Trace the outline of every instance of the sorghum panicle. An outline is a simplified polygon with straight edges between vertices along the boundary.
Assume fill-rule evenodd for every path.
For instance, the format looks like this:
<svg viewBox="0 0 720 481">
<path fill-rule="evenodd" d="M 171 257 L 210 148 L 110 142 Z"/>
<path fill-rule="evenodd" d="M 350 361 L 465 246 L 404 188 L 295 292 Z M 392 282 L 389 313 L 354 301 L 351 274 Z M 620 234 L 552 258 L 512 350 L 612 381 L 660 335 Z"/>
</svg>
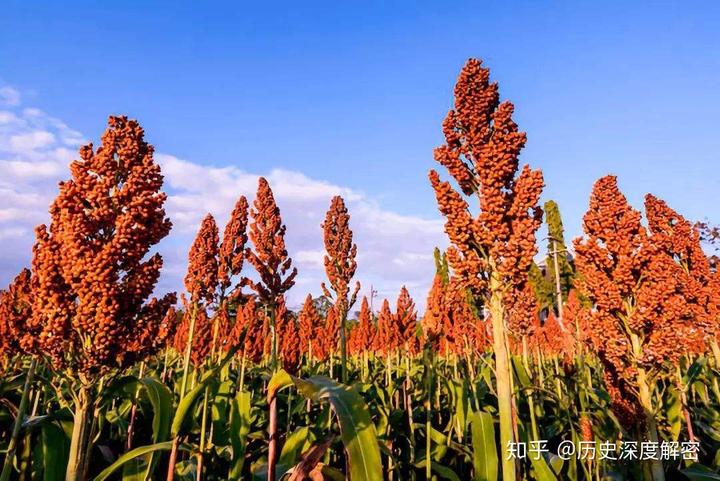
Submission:
<svg viewBox="0 0 720 481">
<path fill-rule="evenodd" d="M 171 226 L 163 208 L 166 196 L 161 190 L 163 178 L 153 158 L 153 147 L 144 141 L 144 132 L 137 122 L 121 116 L 110 118 L 100 147 L 94 150 L 91 143 L 79 149 L 80 159 L 70 163 L 72 179 L 60 183 L 60 191 L 50 209 L 51 221 L 49 228 L 43 225 L 37 227 L 32 266 L 35 288 L 31 328 L 37 332 L 37 347 L 51 358 L 56 367 L 69 367 L 82 374 L 97 374 L 109 369 L 129 365 L 150 350 L 153 339 L 145 333 L 158 330 L 170 306 L 175 303 L 174 293 L 146 305 L 145 300 L 153 293 L 163 261 L 157 254 L 144 261 L 150 249 L 169 233 Z M 141 335 L 143 346 L 137 345 Z"/>
</svg>

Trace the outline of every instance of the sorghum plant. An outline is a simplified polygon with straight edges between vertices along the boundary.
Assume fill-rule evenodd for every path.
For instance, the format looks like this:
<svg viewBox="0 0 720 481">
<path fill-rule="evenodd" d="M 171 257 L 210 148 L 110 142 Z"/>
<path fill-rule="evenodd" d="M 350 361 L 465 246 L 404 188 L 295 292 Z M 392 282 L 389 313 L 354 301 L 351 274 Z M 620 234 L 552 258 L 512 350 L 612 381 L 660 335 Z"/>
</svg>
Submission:
<svg viewBox="0 0 720 481">
<path fill-rule="evenodd" d="M 218 284 L 218 259 L 219 239 L 218 230 L 214 217 L 208 213 L 203 220 L 189 252 L 189 259 L 187 272 L 184 281 L 189 297 L 185 307 L 187 324 L 186 334 L 183 338 L 185 344 L 182 348 L 184 355 L 183 372 L 180 395 L 182 400 L 186 392 L 188 372 L 193 345 L 195 341 L 195 333 L 198 311 L 202 309 L 205 310 L 215 301 Z"/>
<path fill-rule="evenodd" d="M 320 316 L 317 311 L 312 295 L 308 294 L 302 307 L 298 315 L 298 340 L 302 351 L 308 361 L 314 356 L 314 347 L 317 348 L 317 344 L 314 344 L 317 338 L 318 332 L 320 329 Z"/>
<path fill-rule="evenodd" d="M 66 479 L 72 481 L 84 479 L 97 419 L 93 416 L 98 386 L 106 374 L 131 364 L 165 344 L 158 335 L 167 310 L 175 301 L 174 293 L 146 302 L 155 287 L 163 261 L 157 253 L 146 260 L 149 250 L 169 233 L 171 226 L 163 208 L 166 196 L 161 190 L 163 180 L 159 166 L 153 161 L 153 147 L 145 142 L 143 130 L 136 121 L 121 117 L 109 117 L 109 126 L 102 137 L 102 145 L 95 151 L 91 143 L 79 149 L 80 159 L 70 163 L 72 179 L 60 183 L 60 192 L 50 208 L 51 224 L 37 227 L 32 267 L 36 285 L 30 327 L 38 332 L 36 340 L 39 350 L 52 359 L 53 367 L 70 389 L 74 414 L 74 423 Z"/>
<path fill-rule="evenodd" d="M 276 317 L 278 307 L 282 304 L 285 292 L 293 286 L 297 271 L 292 265 L 292 259 L 288 256 L 284 239 L 286 228 L 282 221 L 280 213 L 269 185 L 262 176 L 259 180 L 258 190 L 250 214 L 252 221 L 249 232 L 249 237 L 253 244 L 254 250 L 246 248 L 245 257 L 258 273 L 259 281 L 246 280 L 246 282 L 257 294 L 258 299 L 269 318 L 271 367 L 274 372 L 278 367 L 278 328 Z M 277 447 L 278 440 L 277 423 L 277 397 L 273 395 L 270 404 L 269 449 L 268 458 L 268 481 L 274 481 L 278 454 Z"/>
<path fill-rule="evenodd" d="M 488 309 L 493 326 L 493 338 L 501 436 L 501 446 L 508 446 L 514 438 L 510 371 L 507 348 L 507 313 L 525 288 L 527 273 L 536 252 L 535 233 L 541 223 L 541 211 L 537 204 L 543 185 L 542 173 L 526 167 L 518 174 L 518 157 L 527 139 L 512 120 L 513 106 L 510 102 L 500 103 L 497 84 L 489 82 L 489 70 L 482 67 L 480 60 L 470 59 L 463 68 L 455 87 L 455 105 L 442 124 L 446 143 L 435 150 L 435 159 L 447 169 L 465 195 L 477 197 L 480 213 L 473 215 L 466 200 L 447 182 L 441 182 L 438 173 L 432 170 L 429 175 L 441 213 L 446 217 L 445 230 L 450 240 L 448 259 L 454 274 Z M 515 481 L 515 461 L 502 455 L 502 471 L 504 481 Z"/>
<path fill-rule="evenodd" d="M 682 351 L 677 347 L 683 345 L 695 328 L 695 317 L 689 306 L 673 258 L 659 248 L 641 223 L 641 214 L 630 206 L 618 188 L 615 176 L 605 176 L 595 183 L 590 200 L 590 207 L 584 218 L 585 238 L 575 240 L 576 259 L 578 270 L 582 277 L 579 283 L 580 290 L 593 303 L 593 308 L 586 317 L 589 341 L 603 364 L 605 381 L 613 402 L 613 411 L 624 426 L 638 428 L 653 442 L 659 441 L 653 397 L 655 384 L 665 361 L 676 362 Z M 663 465 L 659 460 L 652 460 L 651 465 L 653 481 L 664 481 Z"/>
<path fill-rule="evenodd" d="M 324 241 L 326 252 L 324 259 L 325 269 L 334 297 L 329 291 L 323 282 L 322 287 L 323 291 L 327 297 L 334 300 L 334 310 L 339 319 L 340 348 L 341 360 L 341 378 L 344 383 L 347 379 L 347 314 L 354 304 L 361 284 L 356 282 L 354 290 L 350 294 L 349 285 L 355 273 L 357 266 L 355 259 L 357 252 L 357 245 L 353 243 L 353 234 L 349 226 L 350 216 L 341 196 L 334 196 L 322 226 L 324 233 Z"/>
<path fill-rule="evenodd" d="M 26 414 L 31 386 L 33 385 L 35 372 L 38 360 L 35 352 L 33 339 L 35 334 L 29 327 L 28 322 L 32 315 L 33 289 L 31 271 L 24 268 L 15 278 L 5 291 L 0 291 L 0 367 L 0 373 L 7 374 L 7 366 L 16 354 L 29 354 L 31 358 L 17 411 L 13 428 L 5 454 L 0 481 L 6 481 L 10 479 L 21 429 Z"/>
</svg>

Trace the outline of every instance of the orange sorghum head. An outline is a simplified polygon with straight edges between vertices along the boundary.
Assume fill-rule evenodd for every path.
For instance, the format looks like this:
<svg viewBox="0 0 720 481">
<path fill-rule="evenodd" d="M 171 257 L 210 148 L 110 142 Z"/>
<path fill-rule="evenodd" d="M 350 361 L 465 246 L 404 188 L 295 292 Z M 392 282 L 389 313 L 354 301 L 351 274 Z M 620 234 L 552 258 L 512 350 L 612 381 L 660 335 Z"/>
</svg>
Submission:
<svg viewBox="0 0 720 481">
<path fill-rule="evenodd" d="M 480 60 L 470 59 L 462 69 L 455 88 L 455 104 L 443 123 L 443 128 L 446 144 L 435 150 L 435 159 L 449 171 L 466 196 L 477 195 L 479 202 L 479 212 L 476 216 L 472 214 L 466 201 L 448 182 L 442 182 L 437 172 L 431 170 L 430 177 L 440 211 L 446 217 L 445 230 L 451 243 L 448 253 L 448 260 L 457 279 L 476 296 L 487 297 L 489 291 L 488 272 L 494 271 L 506 290 L 522 292 L 527 281 L 527 273 L 536 252 L 535 233 L 541 222 L 541 210 L 537 204 L 543 187 L 542 173 L 525 167 L 518 173 L 518 157 L 525 143 L 525 134 L 519 131 L 512 119 L 513 105 L 508 102 L 499 103 L 498 85 L 489 81 L 489 70 L 482 67 Z"/>
<path fill-rule="evenodd" d="M 374 339 L 374 350 L 381 354 L 388 354 L 395 351 L 401 345 L 401 336 L 394 316 L 390 308 L 390 305 L 387 299 L 384 299 L 378 315 L 377 324 L 377 332 Z"/>
<path fill-rule="evenodd" d="M 399 335 L 400 347 L 405 349 L 409 355 L 413 355 L 419 353 L 420 341 L 417 334 L 418 325 L 417 320 L 417 312 L 415 308 L 415 304 L 406 287 L 402 286 L 396 303 L 396 307 L 394 315 L 395 321 Z"/>
<path fill-rule="evenodd" d="M 422 319 L 423 334 L 426 341 L 435 351 L 439 350 L 441 344 L 445 339 L 446 331 L 446 327 L 449 323 L 448 316 L 448 310 L 445 302 L 446 298 L 445 287 L 441 276 L 437 273 L 434 277 L 432 286 L 428 294 L 425 313 Z"/>
<path fill-rule="evenodd" d="M 588 212 L 584 216 L 585 238 L 575 240 L 576 263 L 581 276 L 578 287 L 594 306 L 583 318 L 587 333 L 587 342 L 597 353 L 605 368 L 605 377 L 617 417 L 627 423 L 640 421 L 638 401 L 632 394 L 636 388 L 636 377 L 640 368 L 651 373 L 660 368 L 665 361 L 676 362 L 682 351 L 678 349 L 694 331 L 692 311 L 683 290 L 682 277 L 679 266 L 661 246 L 666 241 L 661 237 L 654 239 L 642 225 L 640 212 L 632 209 L 618 188 L 615 176 L 607 176 L 598 180 L 593 188 Z M 657 213 L 652 205 L 650 217 L 656 218 Z"/>
<path fill-rule="evenodd" d="M 32 316 L 32 306 L 33 298 L 32 277 L 29 269 L 23 269 L 14 279 L 5 291 L 0 291 L 0 357 L 7 359 L 19 352 L 35 352 L 35 329 L 31 329 L 29 322 Z"/>
<path fill-rule="evenodd" d="M 219 255 L 218 276 L 220 288 L 223 295 L 231 286 L 233 277 L 239 275 L 242 269 L 244 262 L 244 252 L 247 241 L 248 203 L 244 196 L 240 196 L 232 212 L 229 220 L 224 230 L 221 244 L 219 250 Z"/>
<path fill-rule="evenodd" d="M 185 279 L 185 287 L 189 294 L 191 303 L 202 302 L 210 305 L 215 299 L 218 282 L 218 250 L 219 238 L 218 229 L 214 217 L 208 213 L 203 220 L 189 252 L 188 270 Z"/>
<path fill-rule="evenodd" d="M 249 230 L 249 237 L 255 249 L 245 248 L 245 258 L 256 270 L 260 278 L 259 282 L 244 280 L 257 294 L 260 301 L 273 306 L 280 302 L 280 297 L 294 285 L 294 280 L 297 274 L 297 269 L 292 268 L 292 260 L 288 255 L 285 245 L 285 236 L 286 228 L 282 221 L 279 210 L 268 182 L 262 176 L 259 180 L 258 190 L 250 214 L 252 221 Z"/>
<path fill-rule="evenodd" d="M 60 183 L 59 193 L 50 208 L 51 224 L 37 227 L 32 266 L 35 288 L 31 326 L 37 329 L 37 347 L 51 358 L 56 367 L 70 367 L 87 378 L 134 361 L 133 352 L 146 353 L 154 340 L 143 337 L 142 329 L 156 330 L 174 301 L 174 294 L 149 304 L 145 304 L 155 287 L 163 261 L 157 254 L 144 261 L 150 249 L 169 233 L 171 226 L 163 208 L 166 196 L 161 190 L 163 178 L 153 158 L 153 147 L 145 142 L 143 130 L 136 121 L 121 116 L 110 118 L 99 149 L 89 144 L 79 150 L 80 159 L 70 163 L 71 179 Z"/>
<path fill-rule="evenodd" d="M 367 297 L 363 297 L 361 304 L 361 308 L 358 315 L 358 321 L 357 325 L 350 335 L 350 341 L 349 343 L 351 352 L 356 353 L 360 353 L 372 350 L 375 334 L 375 328 L 369 306 Z"/>
<path fill-rule="evenodd" d="M 330 207 L 326 214 L 325 220 L 322 224 L 326 254 L 324 258 L 325 270 L 331 287 L 335 294 L 335 303 L 343 316 L 351 308 L 360 287 L 358 282 L 353 293 L 349 300 L 349 284 L 356 271 L 357 265 L 355 258 L 357 254 L 357 245 L 353 243 L 353 233 L 349 226 L 350 216 L 343 200 L 339 195 L 332 198 Z M 327 289 L 323 284 L 323 290 L 328 294 Z"/>
<path fill-rule="evenodd" d="M 277 330 L 279 338 L 279 352 L 281 357 L 283 369 L 292 374 L 297 374 L 299 369 L 301 356 L 301 347 L 298 341 L 298 328 L 295 317 L 287 308 L 283 299 L 276 309 L 276 317 Z"/>
</svg>

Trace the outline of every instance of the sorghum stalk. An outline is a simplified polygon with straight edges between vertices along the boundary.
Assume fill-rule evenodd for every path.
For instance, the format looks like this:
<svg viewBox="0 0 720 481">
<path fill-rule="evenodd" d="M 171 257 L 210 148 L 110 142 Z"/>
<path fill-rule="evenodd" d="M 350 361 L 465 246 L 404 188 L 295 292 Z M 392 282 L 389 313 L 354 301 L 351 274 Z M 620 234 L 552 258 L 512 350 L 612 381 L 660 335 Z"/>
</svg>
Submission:
<svg viewBox="0 0 720 481">
<path fill-rule="evenodd" d="M 278 427 L 277 420 L 278 416 L 277 399 L 277 393 L 271 397 L 269 408 L 268 451 L 268 481 L 275 481 L 276 466 L 278 455 Z M 277 371 L 278 366 L 276 324 L 275 308 L 271 305 L 270 314 L 271 346 L 271 369 L 273 373 Z"/>
<path fill-rule="evenodd" d="M 645 370 L 642 368 L 638 368 L 637 380 L 639 392 L 639 400 L 645 416 L 645 425 L 648 438 L 648 441 L 657 444 L 659 439 L 652 400 L 651 392 Z M 651 459 L 649 462 L 653 481 L 665 481 L 665 476 L 662 461 L 658 459 Z"/>
<path fill-rule="evenodd" d="M 497 390 L 498 412 L 500 424 L 500 437 L 503 481 L 515 481 L 516 477 L 514 458 L 504 455 L 505 452 L 514 440 L 514 432 L 512 410 L 511 374 L 506 341 L 506 329 L 504 323 L 505 312 L 500 291 L 491 287 L 493 294 L 491 298 L 490 311 L 493 328 L 493 344 L 495 356 L 495 366 Z M 491 283 L 497 288 L 498 281 L 494 275 L 491 279 Z"/>
<path fill-rule="evenodd" d="M 535 412 L 534 395 L 532 388 L 527 394 L 528 408 L 530 413 L 531 427 L 533 438 L 535 440 L 540 440 Z M 534 380 L 534 376 L 532 376 L 528 357 L 528 344 L 527 337 L 523 336 L 522 340 L 523 360 L 523 364 L 529 376 Z"/>
<path fill-rule="evenodd" d="M 197 303 L 193 303 L 192 308 L 190 322 L 188 332 L 188 336 L 183 359 L 183 371 L 180 394 L 180 402 L 184 398 L 187 388 L 187 381 L 189 369 L 191 361 L 190 356 L 191 358 L 192 346 L 198 307 Z"/>
<path fill-rule="evenodd" d="M 427 395 L 425 400 L 426 422 L 425 428 L 426 432 L 425 459 L 425 471 L 426 479 L 430 480 L 432 475 L 431 444 L 432 417 L 433 387 L 435 372 L 435 360 L 432 350 L 426 348 L 425 353 L 425 379 Z"/>
<path fill-rule="evenodd" d="M 138 398 L 140 390 L 139 386 L 134 395 L 129 424 L 128 427 L 126 443 L 126 451 L 130 451 L 132 448 L 132 443 L 134 431 L 134 428 L 137 410 L 137 406 Z M 139 378 L 142 378 L 144 373 L 145 363 L 141 361 L 139 372 Z"/>
<path fill-rule="evenodd" d="M 683 412 L 688 432 L 688 440 L 691 442 L 695 442 L 696 440 L 692 424 L 692 421 L 688 407 L 688 402 L 687 397 L 686 388 L 683 384 L 681 371 L 679 363 L 676 370 L 677 387 L 680 394 L 680 399 Z"/>
<path fill-rule="evenodd" d="M 203 468 L 203 457 L 206 447 L 207 423 L 209 388 L 206 387 L 204 393 L 202 416 L 200 435 L 200 444 L 197 456 L 197 481 L 201 481 Z"/>
<path fill-rule="evenodd" d="M 89 423 L 91 416 L 90 410 L 93 402 L 90 391 L 86 386 L 82 386 L 78 391 L 73 414 L 73 427 L 69 451 L 68 462 L 66 472 L 66 481 L 83 481 L 87 467 L 88 460 L 86 455 L 90 437 L 90 427 Z"/>
</svg>

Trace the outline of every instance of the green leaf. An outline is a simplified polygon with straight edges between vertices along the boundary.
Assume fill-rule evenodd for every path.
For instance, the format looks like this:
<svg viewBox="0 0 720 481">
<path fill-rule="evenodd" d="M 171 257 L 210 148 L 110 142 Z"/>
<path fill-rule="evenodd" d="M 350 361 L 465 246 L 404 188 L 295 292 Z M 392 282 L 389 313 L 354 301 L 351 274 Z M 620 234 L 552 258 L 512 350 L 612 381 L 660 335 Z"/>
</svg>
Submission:
<svg viewBox="0 0 720 481">
<path fill-rule="evenodd" d="M 443 479 L 451 481 L 461 481 L 457 474 L 450 468 L 440 464 L 432 461 L 431 466 L 432 471 L 436 473 Z"/>
<path fill-rule="evenodd" d="M 490 413 L 482 412 L 473 412 L 470 416 L 473 452 L 474 478 L 475 481 L 497 481 L 498 471 L 498 458 L 495 440 L 495 433 L 493 417 Z"/>
<path fill-rule="evenodd" d="M 268 384 L 267 389 L 267 398 L 268 404 L 274 396 L 276 396 L 279 391 L 283 389 L 293 385 L 293 380 L 291 376 L 284 370 L 280 369 L 273 375 Z"/>
<path fill-rule="evenodd" d="M 69 450 L 69 440 L 62 428 L 55 424 L 44 424 L 41 428 L 41 433 L 43 472 L 43 481 L 60 481 L 64 480 Z"/>
<path fill-rule="evenodd" d="M 680 395 L 677 389 L 671 388 L 669 391 L 666 408 L 666 414 L 667 420 L 670 425 L 671 438 L 674 442 L 678 440 L 682 427 L 682 405 Z"/>
<path fill-rule="evenodd" d="M 227 380 L 220 383 L 216 394 L 211 405 L 211 413 L 213 444 L 220 446 L 225 446 L 230 444 L 229 435 L 229 421 L 230 405 L 235 392 L 234 382 Z"/>
<path fill-rule="evenodd" d="M 517 356 L 512 356 L 512 364 L 514 368 L 515 372 L 521 388 L 526 388 L 532 386 L 532 383 L 523 363 L 522 357 Z"/>
<path fill-rule="evenodd" d="M 466 389 L 464 383 L 455 381 L 451 381 L 451 385 L 455 399 L 455 420 L 457 424 L 455 426 L 458 432 L 458 437 L 462 438 L 467 428 L 468 420 L 468 415 L 470 411 L 469 402 L 469 397 Z"/>
<path fill-rule="evenodd" d="M 720 480 L 720 474 L 707 467 L 703 465 L 698 463 L 694 463 L 687 468 L 679 471 L 684 475 L 692 481 L 713 481 Z"/>
<path fill-rule="evenodd" d="M 440 478 L 445 479 L 451 481 L 461 481 L 458 475 L 450 468 L 435 461 L 431 461 L 431 468 Z M 425 468 L 425 459 L 420 459 L 414 463 L 414 466 L 419 469 Z"/>
<path fill-rule="evenodd" d="M 305 396 L 316 402 L 324 401 L 329 402 L 335 413 L 340 424 L 341 436 L 348 459 L 349 471 L 349 477 L 354 481 L 375 481 L 383 478 L 382 466 L 375 427 L 371 419 L 367 406 L 357 391 L 323 376 L 314 376 L 307 379 L 292 378 L 294 383 L 298 390 Z"/>
<path fill-rule="evenodd" d="M 122 455 L 111 465 L 101 472 L 98 476 L 94 478 L 94 481 L 103 481 L 106 479 L 127 462 L 144 455 L 158 451 L 169 451 L 172 447 L 172 440 L 160 443 L 139 447 L 132 450 Z"/>
<path fill-rule="evenodd" d="M 682 381 L 684 386 L 688 386 L 694 382 L 696 377 L 701 373 L 707 362 L 707 359 L 703 357 L 700 357 L 688 368 L 686 373 L 683 377 Z"/>
<path fill-rule="evenodd" d="M 304 426 L 297 429 L 287 437 L 283 445 L 281 453 L 278 462 L 282 464 L 290 465 L 294 465 L 298 462 L 300 455 L 310 449 L 314 441 L 314 437 L 308 427 Z"/>
<path fill-rule="evenodd" d="M 236 353 L 239 347 L 238 346 L 228 351 L 225 358 L 214 368 L 204 374 L 197 386 L 186 395 L 179 404 L 175 413 L 171 427 L 171 437 L 173 438 L 179 435 L 181 432 L 187 416 L 191 411 L 194 404 L 200 395 L 204 393 L 206 387 L 214 386 L 219 382 L 218 378 L 218 374 Z"/>
<path fill-rule="evenodd" d="M 148 398 L 153 408 L 153 418 L 152 427 L 154 444 L 169 439 L 172 411 L 173 395 L 169 388 L 156 379 L 147 377 L 141 380 L 144 391 Z"/>
<path fill-rule="evenodd" d="M 154 444 L 167 440 L 169 436 L 172 412 L 173 395 L 169 388 L 157 380 L 152 378 L 147 377 L 140 381 L 144 389 L 144 392 L 151 404 L 153 409 L 153 415 L 152 428 L 153 434 L 152 439 Z M 141 471 L 143 480 L 148 481 L 157 464 L 159 459 L 155 452 L 145 456 L 145 470 Z"/>
<path fill-rule="evenodd" d="M 543 456 L 538 456 L 534 453 L 528 453 L 528 457 L 532 465 L 534 477 L 538 481 L 557 481 L 557 478 L 552 470 Z M 520 437 L 523 441 L 528 442 L 528 436 L 522 423 L 517 424 Z"/>
<path fill-rule="evenodd" d="M 229 480 L 236 481 L 240 479 L 244 463 L 247 438 L 251 428 L 251 419 L 250 415 L 251 407 L 251 393 L 244 391 L 239 391 L 232 402 L 230 420 L 230 438 L 233 452 Z"/>
</svg>

